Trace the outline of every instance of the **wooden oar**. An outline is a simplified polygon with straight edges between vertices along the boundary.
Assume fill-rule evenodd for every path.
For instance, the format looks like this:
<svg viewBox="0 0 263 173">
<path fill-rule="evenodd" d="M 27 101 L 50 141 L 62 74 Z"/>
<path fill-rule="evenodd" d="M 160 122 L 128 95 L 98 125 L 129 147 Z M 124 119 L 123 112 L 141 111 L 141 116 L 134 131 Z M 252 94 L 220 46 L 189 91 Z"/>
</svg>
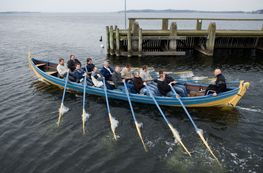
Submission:
<svg viewBox="0 0 263 173">
<path fill-rule="evenodd" d="M 135 123 L 136 128 L 141 141 L 143 145 L 145 151 L 148 152 L 148 150 L 144 142 L 141 132 L 140 128 L 142 127 L 141 123 L 138 123 L 136 118 L 135 115 L 132 104 L 130 98 L 129 93 L 125 80 L 123 82 L 124 84 L 127 97 L 131 111 L 133 119 Z"/>
<path fill-rule="evenodd" d="M 87 74 L 86 73 L 84 77 L 83 90 L 83 104 L 82 119 L 82 130 L 84 135 L 85 133 L 85 127 L 87 119 L 88 118 L 90 117 L 90 114 L 85 111 L 85 106 L 86 92 L 86 88 L 87 80 L 86 82 L 87 78 Z"/>
<path fill-rule="evenodd" d="M 187 153 L 190 157 L 191 155 L 190 153 L 183 143 L 179 134 L 179 133 L 172 125 L 168 120 L 163 112 L 155 98 L 150 91 L 146 83 L 144 83 L 145 86 L 150 95 L 150 96 L 154 102 L 162 116 L 165 121 L 169 127 L 172 132 L 174 137 L 176 141 L 178 141 L 183 148 Z"/>
<path fill-rule="evenodd" d="M 57 126 L 61 125 L 60 124 L 61 119 L 64 114 L 65 113 L 69 111 L 69 107 L 68 109 L 65 105 L 64 107 L 64 100 L 66 92 L 68 81 L 69 76 L 69 72 L 68 70 L 65 80 L 65 82 L 63 94 L 60 108 L 59 109 L 59 115 L 57 123 Z"/>
<path fill-rule="evenodd" d="M 107 93 L 107 89 L 106 84 L 104 76 L 103 78 L 104 90 L 106 102 L 107 108 L 108 113 L 110 122 L 111 129 L 113 133 L 114 139 L 117 140 L 117 136 L 116 135 L 115 130 L 118 125 L 119 122 L 113 117 L 112 116 L 110 111 L 108 97 Z"/>
<path fill-rule="evenodd" d="M 204 144 L 207 148 L 208 150 L 215 159 L 220 166 L 221 166 L 221 165 L 218 159 L 213 152 L 209 146 L 207 142 L 204 138 L 203 134 L 203 130 L 198 128 L 192 118 L 185 106 L 181 100 L 180 97 L 172 86 L 170 83 L 170 85 L 171 89 L 176 96 L 177 99 L 180 103 L 186 114 L 190 120 L 192 124 L 195 129 L 196 132 L 199 136 Z"/>
</svg>

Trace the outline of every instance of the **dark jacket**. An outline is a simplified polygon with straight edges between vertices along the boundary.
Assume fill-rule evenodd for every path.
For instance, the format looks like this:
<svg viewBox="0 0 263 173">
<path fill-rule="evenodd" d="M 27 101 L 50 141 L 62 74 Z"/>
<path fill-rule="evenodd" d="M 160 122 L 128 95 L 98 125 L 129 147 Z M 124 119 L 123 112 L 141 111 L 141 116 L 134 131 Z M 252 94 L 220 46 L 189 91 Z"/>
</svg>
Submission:
<svg viewBox="0 0 263 173">
<path fill-rule="evenodd" d="M 103 75 L 106 81 L 109 80 L 111 80 L 112 74 L 104 67 L 100 70 L 100 74 Z M 110 71 L 113 73 L 112 67 L 111 69 L 109 66 Z"/>
<path fill-rule="evenodd" d="M 134 90 L 137 92 L 135 93 L 139 93 L 142 88 L 144 87 L 142 78 L 140 77 L 135 77 L 133 78 Z"/>
<path fill-rule="evenodd" d="M 70 59 L 67 63 L 67 67 L 73 72 L 75 70 L 76 66 L 76 64 L 80 64 L 81 65 L 80 61 L 77 59 L 72 60 Z"/>
<path fill-rule="evenodd" d="M 171 89 L 169 85 L 170 81 L 171 82 L 175 80 L 171 77 L 167 75 L 166 76 L 164 80 L 164 81 L 157 80 L 156 83 L 157 81 L 157 87 L 159 91 L 161 94 L 161 95 L 166 96 L 167 93 L 171 91 Z"/>
<path fill-rule="evenodd" d="M 87 64 L 86 67 L 86 69 L 83 69 L 86 71 L 87 68 L 87 72 L 91 72 L 95 66 L 94 64 Z"/>
<path fill-rule="evenodd" d="M 76 82 L 78 82 L 79 84 L 80 80 L 81 78 L 82 80 L 84 72 L 83 69 L 78 69 L 80 70 L 75 70 L 73 73 L 73 75 L 76 80 Z"/>
<path fill-rule="evenodd" d="M 221 74 L 220 74 L 216 76 L 216 79 L 215 84 L 212 84 L 208 86 L 205 93 L 207 94 L 211 94 L 207 91 L 211 90 L 209 91 L 215 91 L 218 95 L 218 93 L 225 92 L 227 87 L 226 85 L 226 81 L 224 76 Z"/>
<path fill-rule="evenodd" d="M 123 85 L 121 74 L 121 73 L 114 72 L 112 75 L 112 80 L 116 88 L 117 87 Z"/>
</svg>

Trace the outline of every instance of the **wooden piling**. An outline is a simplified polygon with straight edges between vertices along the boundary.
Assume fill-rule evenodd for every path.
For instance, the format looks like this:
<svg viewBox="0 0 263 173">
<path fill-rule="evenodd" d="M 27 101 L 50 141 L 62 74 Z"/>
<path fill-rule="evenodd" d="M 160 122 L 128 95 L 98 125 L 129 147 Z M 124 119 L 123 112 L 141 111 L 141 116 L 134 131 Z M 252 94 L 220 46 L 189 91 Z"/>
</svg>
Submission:
<svg viewBox="0 0 263 173">
<path fill-rule="evenodd" d="M 127 56 L 130 57 L 132 56 L 132 47 L 131 43 L 132 45 L 131 36 L 131 31 L 128 27 L 127 38 L 127 43 L 128 41 L 127 48 L 127 54 L 128 52 Z"/>
<path fill-rule="evenodd" d="M 209 55 L 210 54 L 212 57 L 214 50 L 215 41 L 216 35 L 216 23 L 213 22 L 209 24 L 208 31 L 208 36 L 206 44 L 206 49 Z"/>
<path fill-rule="evenodd" d="M 129 21 L 129 28 L 127 29 L 131 29 L 133 25 L 136 20 L 132 18 L 130 18 Z"/>
<path fill-rule="evenodd" d="M 202 20 L 198 19 L 196 21 L 196 30 L 199 30 L 197 31 L 202 30 Z"/>
<path fill-rule="evenodd" d="M 170 36 L 176 37 L 175 38 L 170 40 L 169 45 L 169 50 L 176 50 L 177 46 L 177 40 L 176 42 L 177 32 L 177 26 L 176 22 L 172 22 L 170 28 Z"/>
<path fill-rule="evenodd" d="M 168 26 L 169 22 L 167 18 L 163 18 L 162 21 L 162 30 L 168 30 Z"/>
<path fill-rule="evenodd" d="M 120 41 L 119 28 L 116 28 L 116 48 L 115 52 L 116 56 L 119 56 L 120 54 Z"/>
<path fill-rule="evenodd" d="M 110 52 L 110 42 L 109 39 L 110 41 L 109 36 L 109 26 L 106 26 L 106 40 L 107 54 L 111 53 Z"/>
<path fill-rule="evenodd" d="M 142 55 L 142 45 L 143 41 L 142 34 L 142 28 L 139 29 L 139 33 L 138 36 L 139 34 L 138 47 L 138 56 L 141 57 Z"/>
<path fill-rule="evenodd" d="M 113 26 L 110 26 L 110 31 L 109 29 L 110 37 L 110 55 L 114 55 L 114 39 Z"/>
</svg>

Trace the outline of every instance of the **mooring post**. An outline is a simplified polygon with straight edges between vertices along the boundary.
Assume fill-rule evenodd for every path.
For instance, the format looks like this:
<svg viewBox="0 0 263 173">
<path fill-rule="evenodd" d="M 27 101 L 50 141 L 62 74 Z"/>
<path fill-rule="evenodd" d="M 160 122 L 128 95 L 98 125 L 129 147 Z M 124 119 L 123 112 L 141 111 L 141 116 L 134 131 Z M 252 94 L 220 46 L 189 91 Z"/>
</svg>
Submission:
<svg viewBox="0 0 263 173">
<path fill-rule="evenodd" d="M 209 24 L 208 31 L 208 35 L 206 43 L 206 47 L 207 53 L 211 56 L 213 56 L 215 42 L 216 34 L 216 23 L 213 22 Z"/>
<path fill-rule="evenodd" d="M 162 30 L 168 30 L 168 26 L 169 20 L 167 18 L 163 18 L 162 21 Z"/>
<path fill-rule="evenodd" d="M 107 54 L 110 54 L 110 47 L 109 34 L 109 26 L 106 26 L 106 37 L 107 41 L 106 39 L 107 46 L 106 44 L 107 48 Z"/>
<path fill-rule="evenodd" d="M 116 51 L 115 52 L 116 56 L 119 56 L 120 54 L 120 41 L 119 28 L 116 28 Z"/>
<path fill-rule="evenodd" d="M 196 22 L 196 30 L 202 30 L 202 20 L 201 19 L 197 19 Z"/>
<path fill-rule="evenodd" d="M 142 44 L 143 40 L 142 35 L 142 28 L 139 29 L 139 33 L 138 36 L 139 34 L 138 47 L 138 56 L 141 57 L 142 55 Z"/>
<path fill-rule="evenodd" d="M 177 23 L 176 22 L 172 22 L 170 26 L 170 36 L 175 37 L 177 36 Z M 173 39 L 171 39 L 169 43 L 169 50 L 176 50 L 177 46 L 177 43 L 175 38 Z"/>
<path fill-rule="evenodd" d="M 128 27 L 127 38 L 127 43 L 128 41 L 127 48 L 128 53 L 127 56 L 130 57 L 131 57 L 132 49 L 131 33 L 130 27 L 129 29 Z"/>
<path fill-rule="evenodd" d="M 134 23 L 136 20 L 133 18 L 129 18 L 129 28 L 127 29 L 132 29 L 132 27 Z"/>
<path fill-rule="evenodd" d="M 110 26 L 110 55 L 114 55 L 114 39 L 113 26 Z"/>
</svg>

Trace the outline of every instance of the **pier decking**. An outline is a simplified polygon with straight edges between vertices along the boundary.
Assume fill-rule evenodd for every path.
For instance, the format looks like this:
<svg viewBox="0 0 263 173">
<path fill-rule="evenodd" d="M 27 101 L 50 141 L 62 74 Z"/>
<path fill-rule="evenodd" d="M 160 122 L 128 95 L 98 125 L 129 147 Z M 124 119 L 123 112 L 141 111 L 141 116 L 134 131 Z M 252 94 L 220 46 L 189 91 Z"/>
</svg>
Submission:
<svg viewBox="0 0 263 173">
<path fill-rule="evenodd" d="M 213 56 L 214 50 L 217 49 L 237 49 L 235 48 L 244 49 L 258 49 L 263 50 L 263 26 L 257 30 L 230 30 L 216 29 L 216 21 L 232 21 L 239 22 L 249 21 L 263 22 L 263 19 L 225 19 L 203 18 L 129 18 L 129 25 L 128 29 L 121 29 L 116 26 L 106 26 L 107 44 L 107 54 L 114 56 L 125 56 L 129 57 L 134 56 L 164 56 L 185 55 L 186 50 L 195 50 L 208 56 Z M 153 21 L 161 21 L 162 25 L 160 29 L 142 29 L 139 24 L 140 20 Z M 176 21 L 195 21 L 196 23 L 195 29 L 183 30 L 178 29 Z M 209 23 L 207 30 L 202 28 L 202 23 L 205 21 L 213 21 Z"/>
</svg>

